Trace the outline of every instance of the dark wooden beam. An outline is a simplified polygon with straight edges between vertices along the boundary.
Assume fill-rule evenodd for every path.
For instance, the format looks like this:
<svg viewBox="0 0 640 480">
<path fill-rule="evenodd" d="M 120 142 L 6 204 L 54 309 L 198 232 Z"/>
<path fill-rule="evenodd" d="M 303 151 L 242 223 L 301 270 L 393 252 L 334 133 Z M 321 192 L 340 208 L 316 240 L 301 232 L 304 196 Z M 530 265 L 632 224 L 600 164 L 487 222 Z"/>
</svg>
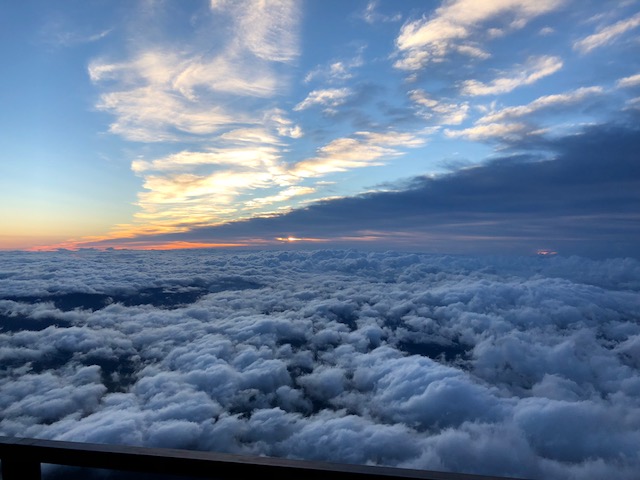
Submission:
<svg viewBox="0 0 640 480">
<path fill-rule="evenodd" d="M 279 458 L 237 455 L 185 450 L 82 443 L 34 439 L 0 437 L 0 458 L 2 462 L 3 480 L 25 480 L 40 479 L 40 463 L 46 463 L 71 466 L 188 476 L 216 479 L 261 478 L 277 478 L 281 480 L 369 480 L 399 480 L 403 479 L 438 480 L 508 480 L 503 477 L 494 477 L 468 474 L 405 469 L 284 459 Z M 21 473 L 15 469 L 25 468 Z M 37 477 L 34 469 L 37 464 Z"/>
</svg>

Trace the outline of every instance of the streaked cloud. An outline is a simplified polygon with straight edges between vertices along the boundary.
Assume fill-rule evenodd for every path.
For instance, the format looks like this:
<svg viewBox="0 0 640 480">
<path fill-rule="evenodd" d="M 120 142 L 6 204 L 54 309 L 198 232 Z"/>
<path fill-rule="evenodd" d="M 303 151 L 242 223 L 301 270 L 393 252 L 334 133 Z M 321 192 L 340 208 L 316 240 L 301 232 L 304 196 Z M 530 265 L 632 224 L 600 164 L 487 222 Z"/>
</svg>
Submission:
<svg viewBox="0 0 640 480">
<path fill-rule="evenodd" d="M 588 36 L 574 43 L 573 48 L 581 53 L 586 54 L 596 49 L 612 43 L 627 32 L 640 26 L 640 13 L 628 18 L 617 22 L 611 25 L 601 28 L 598 32 Z"/>
<path fill-rule="evenodd" d="M 457 103 L 451 103 L 444 101 L 438 101 L 429 96 L 424 90 L 416 89 L 408 92 L 409 98 L 418 106 L 420 115 L 428 119 L 434 118 L 438 123 L 446 125 L 456 125 L 462 123 L 468 117 L 469 105 L 467 102 Z"/>
<path fill-rule="evenodd" d="M 604 93 L 604 89 L 598 85 L 591 87 L 583 87 L 566 93 L 543 96 L 526 105 L 519 106 L 507 107 L 489 113 L 480 118 L 477 122 L 483 124 L 501 122 L 508 120 L 525 117 L 539 111 L 577 104 L 599 97 Z"/>
<path fill-rule="evenodd" d="M 374 24 L 380 22 L 396 22 L 402 20 L 402 14 L 398 13 L 390 14 L 386 14 L 380 13 L 379 8 L 379 0 L 370 0 L 364 10 L 360 16 L 364 21 L 370 24 Z"/>
<path fill-rule="evenodd" d="M 424 145 L 426 141 L 425 135 L 417 133 L 390 132 L 381 133 L 369 132 L 358 132 L 351 137 L 339 138 L 318 149 L 317 156 L 297 163 L 291 169 L 291 174 L 304 178 L 320 176 L 335 172 L 340 172 L 355 168 L 378 165 L 384 160 L 402 155 L 405 148 L 413 148 Z"/>
<path fill-rule="evenodd" d="M 397 53 L 401 57 L 395 63 L 396 68 L 411 71 L 419 70 L 431 62 L 439 62 L 451 53 L 456 51 L 463 54 L 485 58 L 488 54 L 475 43 L 484 35 L 483 25 L 497 19 L 501 20 L 507 30 L 521 29 L 532 19 L 555 10 L 563 4 L 564 0 L 545 0 L 533 2 L 526 0 L 506 0 L 486 2 L 478 2 L 474 0 L 457 0 L 446 2 L 434 11 L 433 15 L 405 23 L 396 40 Z"/>
<path fill-rule="evenodd" d="M 276 70 L 274 63 L 290 62 L 299 55 L 298 40 L 299 13 L 297 2 L 273 0 L 259 3 L 249 2 L 213 2 L 214 17 L 210 21 L 212 30 L 228 16 L 230 20 L 231 35 L 219 40 L 223 43 L 215 50 L 196 37 L 179 45 L 156 43 L 136 45 L 132 59 L 116 62 L 103 59 L 92 60 L 88 68 L 90 79 L 103 90 L 97 107 L 116 116 L 109 130 L 130 140 L 146 142 L 177 141 L 181 134 L 198 135 L 210 135 L 230 125 L 251 125 L 260 123 L 261 99 L 268 99 L 280 92 L 287 81 Z"/>
<path fill-rule="evenodd" d="M 339 88 L 316 90 L 311 91 L 306 98 L 295 106 L 293 110 L 296 111 L 304 110 L 314 106 L 318 106 L 323 107 L 323 111 L 328 114 L 335 113 L 337 107 L 343 104 L 352 93 L 351 89 L 344 87 L 346 88 Z"/>
<path fill-rule="evenodd" d="M 637 74 L 630 76 L 619 79 L 616 83 L 616 86 L 620 88 L 624 88 L 635 87 L 640 85 L 640 74 Z"/>
<path fill-rule="evenodd" d="M 250 0 L 226 1 L 211 0 L 211 9 L 216 12 L 227 12 L 231 14 L 236 37 L 242 45 L 257 57 L 267 61 L 288 62 L 299 56 L 298 35 L 299 31 L 300 4 L 294 0 L 270 0 L 255 2 Z"/>
<path fill-rule="evenodd" d="M 363 66 L 364 62 L 363 57 L 364 47 L 358 48 L 354 56 L 331 61 L 327 64 L 318 66 L 305 75 L 304 81 L 307 83 L 317 80 L 326 81 L 333 84 L 338 83 L 342 83 L 351 79 L 355 76 L 354 70 Z"/>
<path fill-rule="evenodd" d="M 513 68 L 510 72 L 506 72 L 501 76 L 488 83 L 484 83 L 476 80 L 468 80 L 463 82 L 461 89 L 462 93 L 469 96 L 490 95 L 496 95 L 509 92 L 519 87 L 532 84 L 543 78 L 553 74 L 562 68 L 563 62 L 559 57 L 551 56 L 530 57 L 525 64 Z"/>
<path fill-rule="evenodd" d="M 445 135 L 450 138 L 463 138 L 468 140 L 477 141 L 493 140 L 506 141 L 520 138 L 524 134 L 530 131 L 530 127 L 523 123 L 486 123 L 467 128 L 460 130 L 455 130 L 445 129 Z"/>
<path fill-rule="evenodd" d="M 245 202 L 245 209 L 253 209 L 262 207 L 286 201 L 295 197 L 308 195 L 316 192 L 316 189 L 312 187 L 296 186 L 292 186 L 281 191 L 277 194 L 258 198 Z"/>
</svg>

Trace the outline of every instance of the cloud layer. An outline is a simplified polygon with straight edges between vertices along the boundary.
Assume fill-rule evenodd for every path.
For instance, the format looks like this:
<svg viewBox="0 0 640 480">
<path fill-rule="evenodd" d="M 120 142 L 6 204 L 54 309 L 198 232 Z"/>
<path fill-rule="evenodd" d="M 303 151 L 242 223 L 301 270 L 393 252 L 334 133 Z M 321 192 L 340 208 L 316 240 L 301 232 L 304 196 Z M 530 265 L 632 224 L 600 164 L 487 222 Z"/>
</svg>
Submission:
<svg viewBox="0 0 640 480">
<path fill-rule="evenodd" d="M 552 97 L 542 97 L 520 108 L 506 108 L 489 113 L 474 127 L 458 131 L 450 130 L 448 134 L 488 140 L 499 134 L 514 153 L 447 174 L 414 178 L 403 184 L 390 184 L 386 191 L 314 203 L 282 215 L 231 223 L 215 227 L 204 227 L 169 235 L 148 235 L 147 242 L 249 242 L 255 238 L 270 243 L 277 237 L 294 236 L 321 239 L 342 244 L 378 240 L 392 246 L 442 253 L 463 253 L 508 251 L 521 254 L 546 249 L 598 257 L 640 256 L 640 170 L 636 159 L 640 145 L 635 114 L 630 114 L 626 123 L 588 126 L 579 134 L 556 137 L 542 137 L 534 121 L 540 111 L 562 108 L 590 96 L 596 101 L 600 89 L 587 88 Z M 397 133 L 381 134 L 362 132 L 355 138 L 336 140 L 320 150 L 318 157 L 297 163 L 290 173 L 309 177 L 377 163 L 383 158 L 401 154 L 401 148 L 422 144 L 422 137 Z M 84 245 L 101 247 L 119 244 L 94 242 Z"/>
<path fill-rule="evenodd" d="M 28 319 L 23 328 L 1 332 L 1 434 L 81 441 L 184 448 L 538 478 L 633 478 L 640 466 L 637 445 L 640 440 L 640 334 L 639 319 L 640 263 L 629 259 L 593 261 L 575 257 L 466 257 L 326 250 L 310 252 L 253 252 L 237 254 L 214 251 L 148 252 L 4 253 L 0 278 L 0 318 Z"/>
</svg>

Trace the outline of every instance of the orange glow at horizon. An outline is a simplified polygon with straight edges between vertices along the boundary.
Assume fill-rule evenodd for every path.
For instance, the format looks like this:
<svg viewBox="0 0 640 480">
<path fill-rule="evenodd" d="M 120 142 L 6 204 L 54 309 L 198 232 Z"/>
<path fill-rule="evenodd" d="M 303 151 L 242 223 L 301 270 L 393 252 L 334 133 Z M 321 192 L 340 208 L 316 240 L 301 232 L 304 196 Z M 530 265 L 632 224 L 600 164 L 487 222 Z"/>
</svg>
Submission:
<svg viewBox="0 0 640 480">
<path fill-rule="evenodd" d="M 111 244 L 105 243 L 98 246 L 70 242 L 54 245 L 33 247 L 26 249 L 26 251 L 39 252 L 55 251 L 63 249 L 70 250 L 78 250 L 84 248 L 89 248 L 103 251 L 108 249 L 121 250 L 169 250 L 190 249 L 248 247 L 254 244 L 245 242 L 227 243 L 191 242 L 181 241 L 173 241 L 175 242 L 155 243 L 150 243 L 134 242 L 131 244 L 124 243 L 120 244 Z"/>
</svg>

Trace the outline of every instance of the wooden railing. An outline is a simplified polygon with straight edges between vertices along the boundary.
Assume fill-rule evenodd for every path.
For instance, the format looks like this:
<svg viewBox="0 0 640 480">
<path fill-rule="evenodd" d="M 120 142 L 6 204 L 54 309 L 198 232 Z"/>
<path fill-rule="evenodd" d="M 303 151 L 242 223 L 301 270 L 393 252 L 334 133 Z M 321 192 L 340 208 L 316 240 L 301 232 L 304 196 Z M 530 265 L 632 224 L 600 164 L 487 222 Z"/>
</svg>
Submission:
<svg viewBox="0 0 640 480">
<path fill-rule="evenodd" d="M 2 465 L 2 480 L 41 480 L 41 463 L 158 474 L 165 474 L 222 480 L 227 479 L 247 479 L 274 478 L 280 480 L 390 480 L 410 479 L 433 480 L 505 480 L 505 478 L 465 474 L 381 467 L 293 460 L 267 457 L 245 456 L 196 451 L 82 443 L 24 438 L 0 437 L 0 458 Z"/>
</svg>

